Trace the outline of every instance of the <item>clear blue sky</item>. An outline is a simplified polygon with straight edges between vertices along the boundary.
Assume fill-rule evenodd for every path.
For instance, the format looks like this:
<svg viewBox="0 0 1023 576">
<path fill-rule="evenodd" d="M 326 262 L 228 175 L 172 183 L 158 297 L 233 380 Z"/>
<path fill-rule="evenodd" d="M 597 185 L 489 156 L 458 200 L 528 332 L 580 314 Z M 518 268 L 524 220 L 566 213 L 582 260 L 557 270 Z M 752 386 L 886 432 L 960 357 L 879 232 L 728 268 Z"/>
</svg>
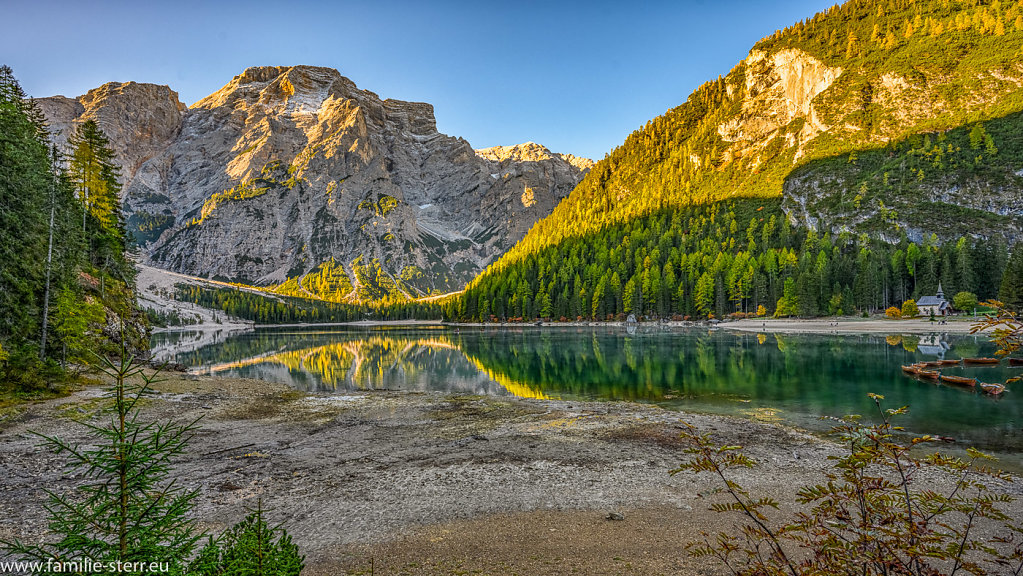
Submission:
<svg viewBox="0 0 1023 576">
<path fill-rule="evenodd" d="M 12 66 L 24 89 L 32 96 L 77 96 L 107 81 L 133 81 L 168 84 L 188 105 L 213 92 L 249 66 L 307 64 L 331 67 L 382 97 L 433 103 L 441 132 L 466 138 L 475 148 L 535 141 L 557 151 L 600 159 L 646 121 L 683 102 L 696 86 L 730 70 L 759 38 L 834 4 L 826 0 L 768 0 L 563 2 L 493 1 L 453 2 L 365 0 L 354 2 L 272 1 L 202 1 L 1 0 L 0 20 L 6 23 L 0 39 L 0 62 Z"/>
</svg>

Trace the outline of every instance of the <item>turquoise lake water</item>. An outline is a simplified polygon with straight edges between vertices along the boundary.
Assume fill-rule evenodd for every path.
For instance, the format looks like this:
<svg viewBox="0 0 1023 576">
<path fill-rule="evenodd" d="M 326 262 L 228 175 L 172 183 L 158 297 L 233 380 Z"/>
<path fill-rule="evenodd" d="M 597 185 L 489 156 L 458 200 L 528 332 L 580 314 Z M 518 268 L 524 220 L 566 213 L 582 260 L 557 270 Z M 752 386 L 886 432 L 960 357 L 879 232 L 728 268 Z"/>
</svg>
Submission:
<svg viewBox="0 0 1023 576">
<path fill-rule="evenodd" d="M 413 390 L 577 400 L 625 400 L 656 404 L 672 409 L 737 415 L 824 431 L 830 424 L 819 417 L 860 414 L 870 418 L 877 412 L 867 393 L 884 394 L 886 407 L 910 406 L 910 412 L 899 421 L 912 433 L 955 437 L 957 446 L 970 445 L 997 453 L 1008 463 L 1023 464 L 1023 381 L 998 398 L 964 389 L 915 380 L 902 374 L 899 366 L 916 361 L 992 355 L 994 348 L 984 337 L 947 335 L 798 335 L 745 333 L 725 330 L 641 328 L 631 334 L 624 328 L 477 328 L 384 326 L 371 328 L 270 328 L 203 339 L 201 333 L 170 332 L 154 335 L 153 345 L 159 356 L 182 364 L 197 372 L 225 376 L 259 378 L 287 384 L 303 391 L 327 392 L 366 389 Z M 1023 376 L 1023 368 L 1010 368 L 1003 363 L 997 367 L 955 367 L 946 369 L 949 374 L 974 376 L 985 382 L 1004 382 L 1012 376 Z"/>
</svg>

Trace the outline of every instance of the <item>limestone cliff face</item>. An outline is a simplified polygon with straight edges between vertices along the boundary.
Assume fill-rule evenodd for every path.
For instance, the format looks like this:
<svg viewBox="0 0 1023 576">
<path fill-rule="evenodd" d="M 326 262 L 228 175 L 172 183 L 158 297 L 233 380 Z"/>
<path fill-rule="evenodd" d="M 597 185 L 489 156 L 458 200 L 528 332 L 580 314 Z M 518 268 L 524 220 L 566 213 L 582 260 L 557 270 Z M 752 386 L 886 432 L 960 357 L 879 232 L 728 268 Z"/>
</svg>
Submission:
<svg viewBox="0 0 1023 576">
<path fill-rule="evenodd" d="M 120 165 L 123 182 L 129 182 L 143 163 L 164 151 L 179 133 L 185 107 L 179 100 L 177 93 L 166 86 L 131 82 L 123 83 L 109 82 L 75 99 L 58 96 L 36 100 L 49 121 L 53 142 L 63 148 L 77 125 L 88 119 L 94 119 L 110 140 Z"/>
<path fill-rule="evenodd" d="M 920 130 L 921 125 L 928 124 L 935 130 L 954 128 L 960 123 L 954 118 L 964 110 L 975 110 L 981 118 L 985 110 L 1017 92 L 1023 84 L 1023 65 L 1017 63 L 1002 69 L 988 71 L 972 80 L 978 85 L 964 88 L 962 78 L 922 67 L 913 71 L 917 76 L 910 78 L 895 72 L 844 68 L 829 65 L 801 50 L 789 48 L 770 53 L 755 49 L 722 80 L 730 102 L 726 103 L 715 131 L 725 146 L 720 161 L 726 163 L 742 159 L 744 169 L 755 172 L 765 163 L 776 159 L 797 165 L 806 155 L 821 156 L 814 150 L 828 146 L 843 148 L 870 148 Z M 825 134 L 831 144 L 814 141 Z"/>
<path fill-rule="evenodd" d="M 271 284 L 306 273 L 331 260 L 345 269 L 357 293 L 363 278 L 354 268 L 372 263 L 410 296 L 458 288 L 518 240 L 576 186 L 591 162 L 557 154 L 535 144 L 476 152 L 465 140 L 438 133 L 432 105 L 381 99 L 331 69 L 299 66 L 249 68 L 215 93 L 176 113 L 158 97 L 157 87 L 133 85 L 137 100 L 119 98 L 127 89 L 106 85 L 73 102 L 59 97 L 45 100 L 44 110 L 57 130 L 89 114 L 108 120 L 101 125 L 114 142 L 126 170 L 125 205 L 137 234 L 145 241 L 148 261 L 156 266 L 195 275 Z"/>
<path fill-rule="evenodd" d="M 784 137 L 787 145 L 797 147 L 796 158 L 802 155 L 802 145 L 829 128 L 821 121 L 814 106 L 814 99 L 829 88 L 842 73 L 842 68 L 829 67 L 815 58 L 798 50 L 788 49 L 769 55 L 754 49 L 740 67 L 745 95 L 741 105 L 741 112 L 718 127 L 718 133 L 725 142 L 731 143 L 725 154 L 732 157 L 757 156 L 750 166 L 754 170 L 762 163 L 761 152 L 776 136 Z M 802 129 L 787 133 L 784 129 L 797 119 L 803 121 Z"/>
</svg>

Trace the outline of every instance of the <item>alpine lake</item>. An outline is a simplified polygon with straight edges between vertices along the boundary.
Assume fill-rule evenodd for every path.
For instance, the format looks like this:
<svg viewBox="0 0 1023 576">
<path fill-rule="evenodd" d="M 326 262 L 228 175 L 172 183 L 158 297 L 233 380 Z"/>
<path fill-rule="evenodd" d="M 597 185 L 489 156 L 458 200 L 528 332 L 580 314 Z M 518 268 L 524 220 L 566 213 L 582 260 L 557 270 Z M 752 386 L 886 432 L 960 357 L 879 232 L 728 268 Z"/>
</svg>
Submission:
<svg viewBox="0 0 1023 576">
<path fill-rule="evenodd" d="M 910 407 L 895 423 L 913 435 L 931 434 L 951 439 L 939 449 L 956 454 L 971 446 L 999 457 L 998 467 L 1023 473 L 1023 385 L 1009 384 L 1007 392 L 995 398 L 971 389 L 918 380 L 903 374 L 899 366 L 919 361 L 993 355 L 994 347 L 984 336 L 934 334 L 918 335 L 761 334 L 723 329 L 607 326 L 591 327 L 477 327 L 384 325 L 371 327 L 260 328 L 240 332 L 173 331 L 154 334 L 152 345 L 156 359 L 182 364 L 192 373 L 276 381 L 303 391 L 331 394 L 360 390 L 434 391 L 448 393 L 591 401 L 628 401 L 655 404 L 669 410 L 733 415 L 823 432 L 837 424 L 833 419 L 856 413 L 869 423 L 881 419 L 870 393 L 884 395 L 883 408 Z M 1002 382 L 1023 374 L 1023 368 L 1007 366 L 1004 361 L 993 367 L 954 366 L 941 368 L 942 373 L 974 377 L 983 382 Z"/>
</svg>

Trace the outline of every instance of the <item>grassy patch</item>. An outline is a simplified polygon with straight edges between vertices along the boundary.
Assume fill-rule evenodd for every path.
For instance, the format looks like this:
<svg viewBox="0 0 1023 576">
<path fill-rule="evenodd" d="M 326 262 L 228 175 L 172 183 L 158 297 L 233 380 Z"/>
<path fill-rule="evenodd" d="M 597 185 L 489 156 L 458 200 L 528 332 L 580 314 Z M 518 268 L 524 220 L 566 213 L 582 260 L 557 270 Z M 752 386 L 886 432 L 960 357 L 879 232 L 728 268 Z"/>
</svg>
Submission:
<svg viewBox="0 0 1023 576">
<path fill-rule="evenodd" d="M 484 434 L 495 429 L 500 425 L 525 416 L 536 414 L 538 410 L 517 403 L 470 395 L 446 396 L 444 403 L 428 411 L 427 417 L 444 424 L 439 431 L 439 437 L 456 439 L 476 435 Z"/>
<path fill-rule="evenodd" d="M 262 420 L 289 417 L 294 414 L 297 401 L 305 397 L 305 393 L 294 390 L 276 393 L 260 395 L 242 405 L 226 410 L 219 415 L 219 419 L 230 420 Z"/>
</svg>

